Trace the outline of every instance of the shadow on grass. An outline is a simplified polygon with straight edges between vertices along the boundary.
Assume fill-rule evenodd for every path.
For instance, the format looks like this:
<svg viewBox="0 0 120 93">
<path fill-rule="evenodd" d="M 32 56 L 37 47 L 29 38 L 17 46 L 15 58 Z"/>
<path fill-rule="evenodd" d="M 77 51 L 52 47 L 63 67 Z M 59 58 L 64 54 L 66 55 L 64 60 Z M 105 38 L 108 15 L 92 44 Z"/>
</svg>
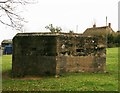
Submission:
<svg viewBox="0 0 120 93">
<path fill-rule="evenodd" d="M 45 79 L 50 78 L 48 79 L 53 78 L 69 78 L 74 76 L 77 77 L 89 77 L 102 76 L 106 76 L 110 77 L 114 75 L 115 77 L 115 73 L 111 72 L 95 72 L 97 73 L 93 72 L 89 73 L 90 72 L 83 72 L 69 73 L 71 72 L 67 73 L 63 73 L 57 77 L 55 76 L 57 75 L 48 76 L 50 75 L 43 76 L 45 75 L 41 76 L 43 75 L 29 75 L 14 77 L 12 71 L 13 70 L 5 70 L 7 71 L 3 71 L 2 74 L 2 79 L 9 80 L 13 79 L 11 80 L 15 79 L 13 80 L 34 80 Z M 116 74 L 117 76 L 117 73 Z"/>
<path fill-rule="evenodd" d="M 2 78 L 5 79 L 11 79 L 12 77 L 12 70 L 6 70 L 8 71 L 3 71 L 2 74 Z"/>
<path fill-rule="evenodd" d="M 44 76 L 40 75 L 32 75 L 18 76 L 14 76 L 12 72 L 12 70 L 5 70 L 7 71 L 3 71 L 2 74 L 2 79 L 9 80 L 13 79 L 18 80 L 18 79 L 21 80 L 36 80 L 50 78 L 55 78 L 55 75 L 42 75 Z"/>
</svg>

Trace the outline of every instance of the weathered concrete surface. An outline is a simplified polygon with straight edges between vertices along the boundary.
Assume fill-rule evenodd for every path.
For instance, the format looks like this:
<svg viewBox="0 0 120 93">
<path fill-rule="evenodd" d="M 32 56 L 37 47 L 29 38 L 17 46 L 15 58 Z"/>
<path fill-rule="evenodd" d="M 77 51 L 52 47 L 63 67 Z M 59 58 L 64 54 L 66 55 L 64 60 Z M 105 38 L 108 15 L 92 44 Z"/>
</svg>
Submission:
<svg viewBox="0 0 120 93">
<path fill-rule="evenodd" d="M 59 34 L 37 33 L 22 33 L 16 35 L 13 40 L 13 53 L 12 68 L 13 76 L 17 76 L 34 75 L 53 75 L 57 74 L 58 75 L 67 72 L 102 72 L 105 70 L 106 58 L 106 42 L 104 37 L 87 37 L 82 35 L 76 34 L 63 33 Z"/>
<path fill-rule="evenodd" d="M 56 72 L 60 72 L 57 74 L 61 73 L 60 74 L 64 72 L 103 72 L 105 69 L 106 64 L 105 66 L 106 63 L 105 62 L 106 59 L 103 57 L 101 58 L 93 56 L 84 56 L 78 57 L 80 56 L 73 56 L 71 57 L 67 56 L 69 57 L 63 56 L 64 57 L 59 57 L 57 58 L 57 62 L 58 62 L 56 67 L 58 68 L 55 70 L 60 70 Z"/>
<path fill-rule="evenodd" d="M 18 36 L 13 39 L 13 50 L 12 71 L 14 76 L 18 76 L 31 75 L 55 75 L 56 73 L 56 40 L 54 36 L 50 37 L 52 36 L 25 36 L 21 37 L 23 36 Z"/>
</svg>

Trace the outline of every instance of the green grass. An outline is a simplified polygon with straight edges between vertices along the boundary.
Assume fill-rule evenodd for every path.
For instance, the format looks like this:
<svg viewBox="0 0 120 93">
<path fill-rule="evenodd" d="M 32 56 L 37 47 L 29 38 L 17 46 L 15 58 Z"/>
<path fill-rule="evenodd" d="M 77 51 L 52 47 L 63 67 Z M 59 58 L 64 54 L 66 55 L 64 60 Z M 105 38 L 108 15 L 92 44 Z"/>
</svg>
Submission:
<svg viewBox="0 0 120 93">
<path fill-rule="evenodd" d="M 2 86 L 3 91 L 118 91 L 118 48 L 110 48 L 108 49 L 107 50 L 107 56 L 106 69 L 108 73 L 69 73 L 63 74 L 60 78 L 56 78 L 52 76 L 50 77 L 38 77 L 40 78 L 33 77 L 33 79 L 24 79 L 26 78 L 20 79 L 14 79 L 10 77 L 11 65 L 12 62 L 11 57 L 12 57 L 11 55 L 7 56 L 2 56 L 2 71 L 3 75 Z"/>
</svg>

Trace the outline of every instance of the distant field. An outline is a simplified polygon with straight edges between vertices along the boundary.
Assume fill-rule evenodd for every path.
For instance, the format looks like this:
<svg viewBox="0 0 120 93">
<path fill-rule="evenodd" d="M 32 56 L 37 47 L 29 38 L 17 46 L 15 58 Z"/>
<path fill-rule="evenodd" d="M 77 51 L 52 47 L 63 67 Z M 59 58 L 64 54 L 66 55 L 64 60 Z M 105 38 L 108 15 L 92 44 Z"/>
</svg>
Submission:
<svg viewBox="0 0 120 93">
<path fill-rule="evenodd" d="M 107 60 L 106 69 L 108 73 L 68 73 L 64 74 L 59 78 L 55 78 L 54 76 L 48 77 L 27 77 L 20 79 L 14 79 L 10 77 L 11 73 L 10 74 L 11 70 L 12 57 L 11 55 L 7 56 L 6 55 L 2 56 L 2 70 L 3 76 L 2 87 L 3 91 L 118 91 L 118 48 L 108 48 L 107 51 Z M 1 56 L 0 58 L 1 60 Z"/>
</svg>

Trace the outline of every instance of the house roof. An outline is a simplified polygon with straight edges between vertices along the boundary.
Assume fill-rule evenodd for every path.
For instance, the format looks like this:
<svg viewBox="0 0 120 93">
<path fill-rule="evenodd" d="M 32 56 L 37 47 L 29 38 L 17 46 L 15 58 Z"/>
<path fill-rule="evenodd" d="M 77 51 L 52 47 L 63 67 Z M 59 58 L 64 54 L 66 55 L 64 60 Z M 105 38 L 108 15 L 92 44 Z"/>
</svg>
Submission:
<svg viewBox="0 0 120 93">
<path fill-rule="evenodd" d="M 12 43 L 12 39 L 5 39 L 7 40 L 3 40 L 2 43 Z"/>
<path fill-rule="evenodd" d="M 90 36 L 95 36 L 93 35 L 98 36 L 104 36 L 108 34 L 114 34 L 115 33 L 111 27 L 107 26 L 103 26 L 101 27 L 96 27 L 88 28 L 84 31 L 83 35 Z"/>
</svg>

